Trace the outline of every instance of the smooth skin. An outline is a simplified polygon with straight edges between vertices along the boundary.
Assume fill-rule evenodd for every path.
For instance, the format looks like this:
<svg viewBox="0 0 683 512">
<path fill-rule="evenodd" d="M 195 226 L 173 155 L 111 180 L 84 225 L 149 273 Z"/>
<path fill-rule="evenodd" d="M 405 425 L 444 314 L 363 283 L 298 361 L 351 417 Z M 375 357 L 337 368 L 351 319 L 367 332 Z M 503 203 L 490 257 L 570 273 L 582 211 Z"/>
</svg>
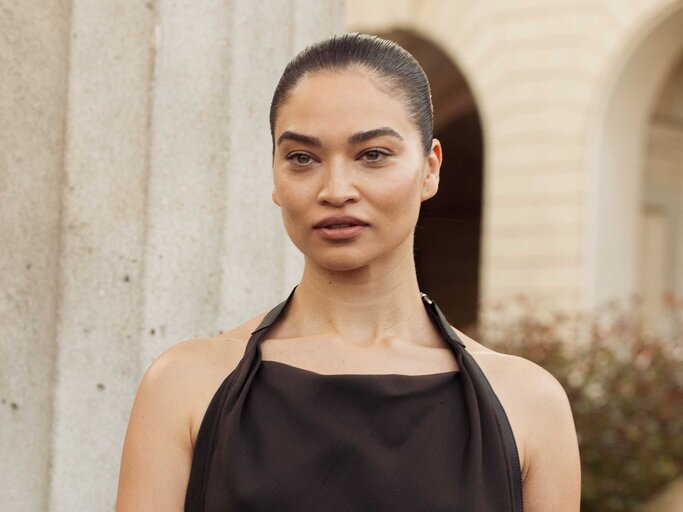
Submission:
<svg viewBox="0 0 683 512">
<path fill-rule="evenodd" d="M 437 193 L 442 154 L 440 143 L 434 138 L 428 156 L 423 153 L 417 128 L 404 102 L 370 71 L 355 66 L 342 71 L 322 71 L 306 76 L 292 91 L 278 113 L 275 129 L 276 146 L 273 157 L 273 201 L 280 207 L 285 229 L 305 258 L 304 273 L 287 312 L 260 343 L 262 357 L 324 374 L 351 373 L 396 373 L 415 375 L 458 370 L 453 353 L 429 319 L 420 297 L 413 257 L 413 234 L 421 203 Z M 182 511 L 196 437 L 205 411 L 219 385 L 241 360 L 249 337 L 267 311 L 219 336 L 182 341 L 159 356 L 145 373 L 136 396 L 123 449 L 116 512 Z M 577 439 L 567 395 L 554 377 L 531 361 L 492 351 L 455 329 L 491 383 L 508 415 L 519 451 L 526 512 L 577 512 L 580 499 L 580 465 Z M 369 224 L 351 241 L 331 241 L 323 238 L 313 226 L 329 215 L 353 215 Z"/>
</svg>

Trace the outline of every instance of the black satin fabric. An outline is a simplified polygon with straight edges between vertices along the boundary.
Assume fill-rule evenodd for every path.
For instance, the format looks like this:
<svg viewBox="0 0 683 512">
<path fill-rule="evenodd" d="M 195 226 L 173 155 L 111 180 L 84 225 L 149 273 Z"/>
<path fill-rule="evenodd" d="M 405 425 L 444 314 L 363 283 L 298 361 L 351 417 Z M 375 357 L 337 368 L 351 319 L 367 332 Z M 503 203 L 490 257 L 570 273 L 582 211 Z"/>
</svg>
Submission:
<svg viewBox="0 0 683 512">
<path fill-rule="evenodd" d="M 512 512 L 523 512 L 521 474 L 516 446 L 506 414 L 484 375 L 436 304 L 423 294 L 423 302 L 432 320 L 453 350 L 460 370 L 424 375 L 321 374 L 277 361 L 262 360 L 258 344 L 292 299 L 296 286 L 287 299 L 270 311 L 249 339 L 243 358 L 217 390 L 207 410 L 197 437 L 184 510 L 194 512 L 271 511 Z"/>
</svg>

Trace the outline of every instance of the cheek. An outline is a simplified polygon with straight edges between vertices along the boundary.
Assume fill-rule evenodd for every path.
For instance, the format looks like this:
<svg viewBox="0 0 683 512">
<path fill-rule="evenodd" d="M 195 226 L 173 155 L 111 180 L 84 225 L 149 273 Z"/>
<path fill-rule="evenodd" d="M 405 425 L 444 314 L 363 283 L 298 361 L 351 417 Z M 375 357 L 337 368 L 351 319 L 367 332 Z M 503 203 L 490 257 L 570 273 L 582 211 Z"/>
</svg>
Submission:
<svg viewBox="0 0 683 512">
<path fill-rule="evenodd" d="M 309 209 L 309 192 L 303 183 L 290 182 L 285 180 L 275 180 L 275 188 L 280 204 L 281 213 L 285 222 L 293 219 L 297 219 Z"/>
<path fill-rule="evenodd" d="M 398 175 L 384 182 L 376 197 L 381 197 L 381 201 L 382 209 L 396 218 L 414 215 L 415 211 L 419 211 L 420 203 L 419 178 L 419 172 Z"/>
</svg>

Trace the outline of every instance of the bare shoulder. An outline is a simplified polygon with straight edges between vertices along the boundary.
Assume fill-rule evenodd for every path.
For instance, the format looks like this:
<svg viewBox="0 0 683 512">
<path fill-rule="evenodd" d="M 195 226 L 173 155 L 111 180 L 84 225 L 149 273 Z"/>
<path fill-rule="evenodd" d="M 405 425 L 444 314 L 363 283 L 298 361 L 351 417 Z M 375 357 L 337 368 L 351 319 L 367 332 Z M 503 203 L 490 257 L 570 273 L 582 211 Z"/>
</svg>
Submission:
<svg viewBox="0 0 683 512">
<path fill-rule="evenodd" d="M 180 378 L 181 382 L 186 382 L 187 378 L 196 379 L 198 369 L 203 372 L 224 374 L 225 370 L 237 363 L 241 358 L 251 333 L 265 314 L 260 314 L 232 329 L 216 336 L 192 338 L 184 340 L 170 347 L 155 359 L 149 367 L 144 378 L 153 380 L 159 378 L 164 380 Z"/>
<path fill-rule="evenodd" d="M 521 388 L 526 392 L 524 396 L 526 406 L 531 406 L 539 399 L 543 401 L 552 398 L 564 402 L 568 402 L 567 396 L 561 384 L 551 373 L 536 363 L 522 357 L 497 351 L 487 347 L 462 333 L 456 330 L 467 346 L 467 350 L 475 359 L 498 394 L 496 387 L 506 388 L 510 387 Z"/>
<path fill-rule="evenodd" d="M 243 356 L 250 336 L 265 314 L 261 313 L 236 327 L 217 336 L 186 339 L 170 347 L 152 362 L 144 376 L 142 385 L 149 387 L 152 393 L 157 393 L 173 397 L 175 404 L 184 404 L 191 442 L 193 446 L 204 415 L 213 396 L 222 383 L 236 367 Z"/>
<path fill-rule="evenodd" d="M 495 351 L 456 330 L 467 346 L 468 350 L 484 373 L 504 408 L 513 431 L 519 453 L 524 483 L 525 505 L 526 510 L 577 510 L 580 491 L 580 467 L 577 436 L 568 396 L 559 381 L 543 367 L 525 358 Z M 557 485 L 560 478 L 565 478 L 563 486 Z"/>
<path fill-rule="evenodd" d="M 515 423 L 521 438 L 519 444 L 528 445 L 529 437 L 533 430 L 544 427 L 541 419 L 559 414 L 566 420 L 571 418 L 569 402 L 566 392 L 558 380 L 548 371 L 536 363 L 519 356 L 499 352 L 487 347 L 458 331 L 467 345 L 467 349 L 481 368 L 504 407 L 511 422 Z"/>
<path fill-rule="evenodd" d="M 167 349 L 150 364 L 140 383 L 131 412 L 122 453 L 116 510 L 122 512 L 137 510 L 181 510 L 185 496 L 185 491 L 190 472 L 196 437 L 209 402 L 222 382 L 236 366 L 244 352 L 252 327 L 260 318 L 255 317 L 234 329 L 219 336 L 184 340 Z"/>
</svg>

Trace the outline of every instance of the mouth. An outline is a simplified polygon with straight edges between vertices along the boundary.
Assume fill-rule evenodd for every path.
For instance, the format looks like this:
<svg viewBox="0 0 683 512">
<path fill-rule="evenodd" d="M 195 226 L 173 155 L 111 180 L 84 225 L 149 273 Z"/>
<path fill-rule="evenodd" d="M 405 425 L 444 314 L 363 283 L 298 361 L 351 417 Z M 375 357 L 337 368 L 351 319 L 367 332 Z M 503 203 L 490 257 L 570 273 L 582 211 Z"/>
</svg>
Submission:
<svg viewBox="0 0 683 512">
<path fill-rule="evenodd" d="M 353 226 L 357 226 L 360 224 L 346 223 L 342 223 L 338 224 L 330 224 L 321 226 L 317 226 L 320 228 L 331 229 L 336 229 L 349 227 Z"/>
<path fill-rule="evenodd" d="M 334 240 L 344 240 L 354 238 L 360 234 L 366 227 L 362 225 L 345 225 L 347 226 L 333 227 L 323 227 L 317 228 L 317 230 L 323 238 Z"/>
<path fill-rule="evenodd" d="M 332 222 L 330 223 L 326 223 L 316 226 L 315 230 L 324 238 L 330 240 L 348 240 L 357 237 L 360 233 L 364 231 L 368 224 L 352 222 Z"/>
<path fill-rule="evenodd" d="M 338 216 L 334 217 L 329 217 L 323 220 L 314 226 L 315 229 L 343 229 L 351 227 L 359 226 L 363 227 L 368 225 L 367 223 L 358 219 L 354 217 L 348 216 Z"/>
</svg>

